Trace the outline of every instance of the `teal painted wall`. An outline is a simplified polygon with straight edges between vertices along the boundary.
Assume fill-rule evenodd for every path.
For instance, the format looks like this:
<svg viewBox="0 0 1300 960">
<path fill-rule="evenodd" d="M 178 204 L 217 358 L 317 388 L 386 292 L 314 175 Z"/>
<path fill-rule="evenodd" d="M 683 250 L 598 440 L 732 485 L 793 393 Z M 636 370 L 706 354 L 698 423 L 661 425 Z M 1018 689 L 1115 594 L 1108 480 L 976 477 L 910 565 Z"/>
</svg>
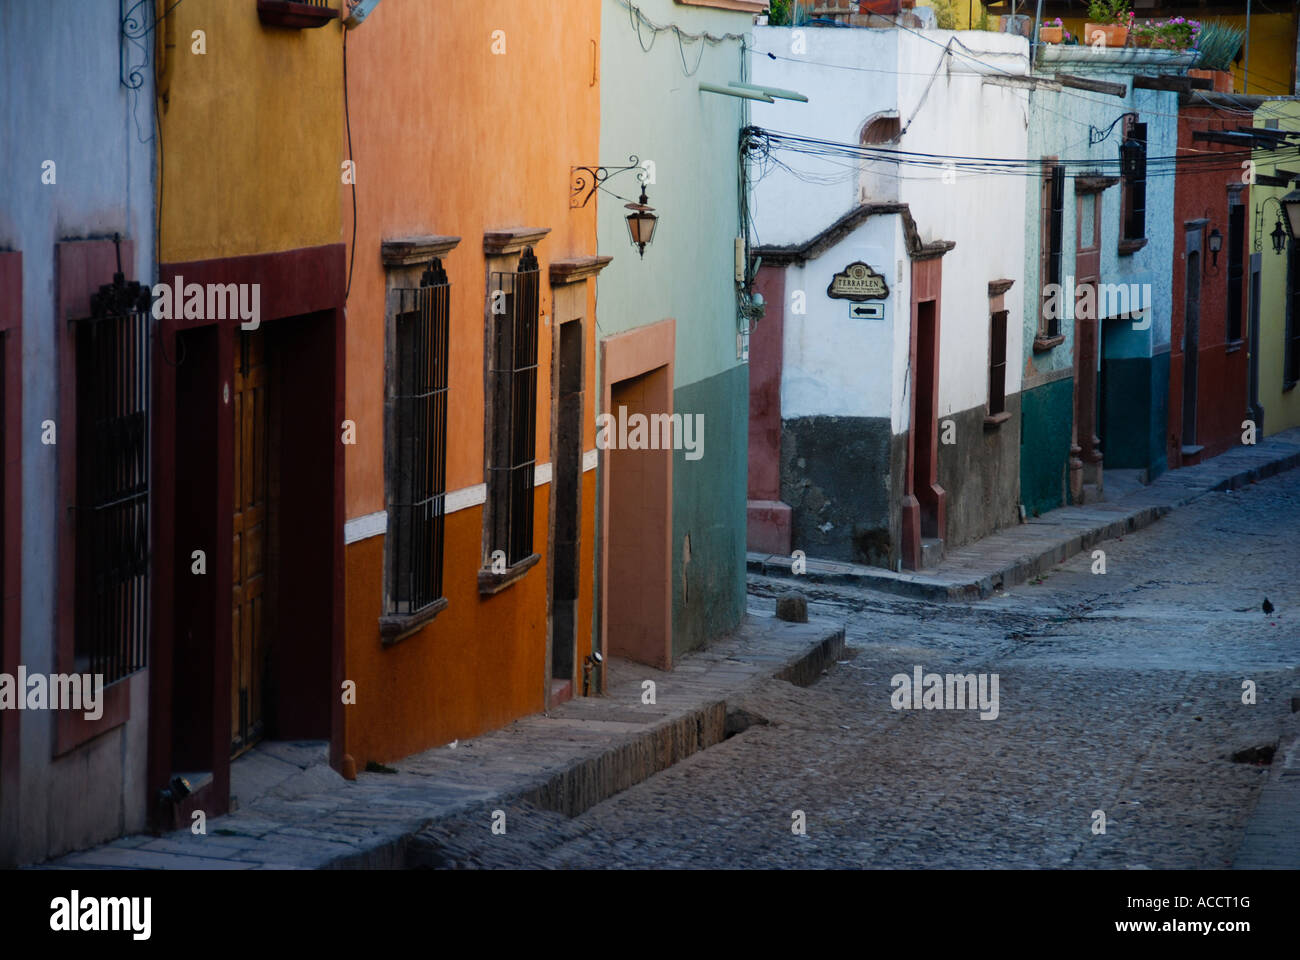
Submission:
<svg viewBox="0 0 1300 960">
<path fill-rule="evenodd" d="M 1022 430 L 1021 435 L 1020 476 L 1021 502 L 1028 516 L 1035 516 L 1063 505 L 1066 494 L 1065 479 L 1071 436 L 1073 396 L 1073 378 L 1066 377 L 1021 393 Z"/>
<path fill-rule="evenodd" d="M 1104 358 L 1103 363 L 1105 405 L 1102 411 L 1105 461 L 1106 467 L 1147 469 L 1151 479 L 1168 469 L 1163 440 L 1168 405 L 1169 353 L 1165 351 L 1152 358 L 1138 357 Z"/>
<path fill-rule="evenodd" d="M 747 470 L 748 366 L 743 365 L 676 390 L 675 401 L 677 409 L 705 411 L 705 456 L 695 461 L 686 460 L 683 450 L 675 452 L 673 472 L 673 571 L 673 651 L 676 656 L 732 629 L 744 613 L 746 536 L 744 520 Z M 741 523 L 735 522 L 736 503 L 740 504 Z"/>
<path fill-rule="evenodd" d="M 600 157 L 574 159 L 574 163 L 626 165 L 631 154 L 653 163 L 653 182 L 646 184 L 649 201 L 661 218 L 655 239 L 641 260 L 629 242 L 623 202 L 636 199 L 641 186 L 634 171 L 615 176 L 598 195 L 598 253 L 615 257 L 597 280 L 599 339 L 673 317 L 676 321 L 674 410 L 704 416 L 703 457 L 689 462 L 679 450 L 673 462 L 673 644 L 675 655 L 735 627 L 744 614 L 748 389 L 748 365 L 738 360 L 733 241 L 739 232 L 737 140 L 747 115 L 742 100 L 698 91 L 700 81 L 724 86 L 743 77 L 744 49 L 739 35 L 752 31 L 751 14 L 678 4 L 672 0 L 637 0 L 636 6 L 656 25 L 678 24 L 687 34 L 709 33 L 721 42 L 679 42 L 671 32 L 654 33 L 643 21 L 639 33 L 624 0 L 605 0 L 602 11 L 600 62 L 601 112 Z"/>
</svg>

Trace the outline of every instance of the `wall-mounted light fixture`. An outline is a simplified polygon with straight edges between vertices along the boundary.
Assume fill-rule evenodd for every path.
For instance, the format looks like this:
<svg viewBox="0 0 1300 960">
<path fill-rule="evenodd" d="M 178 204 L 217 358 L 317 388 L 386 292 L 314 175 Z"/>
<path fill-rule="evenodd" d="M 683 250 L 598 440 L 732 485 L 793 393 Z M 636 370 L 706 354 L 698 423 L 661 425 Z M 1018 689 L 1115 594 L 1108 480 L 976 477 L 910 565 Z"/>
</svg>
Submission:
<svg viewBox="0 0 1300 960">
<path fill-rule="evenodd" d="M 1223 240 L 1221 232 L 1216 228 L 1210 232 L 1208 239 L 1208 247 L 1212 255 L 1212 264 L 1217 268 L 1217 257 L 1222 248 Z"/>
<path fill-rule="evenodd" d="M 1278 209 L 1274 226 L 1269 235 L 1276 254 L 1281 255 L 1285 250 L 1290 233 L 1284 214 L 1284 209 L 1280 200 L 1276 197 L 1270 196 L 1265 199 L 1262 205 L 1257 205 L 1255 219 L 1255 250 L 1259 251 L 1262 234 L 1263 217 L 1268 208 L 1269 203 L 1277 204 Z"/>
<path fill-rule="evenodd" d="M 1294 189 L 1280 199 L 1280 204 L 1287 227 L 1293 240 L 1300 240 L 1300 190 Z"/>
<path fill-rule="evenodd" d="M 1126 125 L 1130 132 L 1128 137 L 1121 142 L 1119 150 L 1121 173 L 1128 180 L 1142 179 L 1145 175 L 1146 144 L 1132 135 L 1132 125 L 1138 123 L 1139 115 L 1135 113 L 1128 113 L 1121 117 L 1120 121 L 1129 121 Z"/>
<path fill-rule="evenodd" d="M 575 166 L 571 168 L 570 209 L 583 208 L 608 179 L 632 170 L 639 170 L 638 179 L 641 183 L 641 194 L 638 202 L 625 204 L 626 208 L 632 211 L 626 218 L 632 244 L 637 247 L 642 258 L 646 246 L 652 242 L 657 227 L 658 217 L 648 202 L 646 187 L 649 175 L 637 155 L 631 155 L 627 166 L 611 168 L 604 166 Z"/>
<path fill-rule="evenodd" d="M 638 247 L 639 253 L 643 259 L 645 247 L 652 242 L 657 226 L 658 218 L 653 207 L 648 206 L 648 199 L 644 183 L 638 203 L 626 203 L 624 207 L 632 211 L 626 218 L 632 244 Z"/>
</svg>

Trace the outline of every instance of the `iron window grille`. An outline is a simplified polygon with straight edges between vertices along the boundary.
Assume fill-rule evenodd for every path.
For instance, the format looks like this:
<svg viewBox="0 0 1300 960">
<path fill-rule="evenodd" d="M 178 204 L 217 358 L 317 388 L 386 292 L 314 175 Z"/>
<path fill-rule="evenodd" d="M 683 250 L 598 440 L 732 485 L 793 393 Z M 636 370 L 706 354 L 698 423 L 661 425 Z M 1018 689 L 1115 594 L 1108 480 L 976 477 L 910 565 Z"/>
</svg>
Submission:
<svg viewBox="0 0 1300 960">
<path fill-rule="evenodd" d="M 1049 314 L 1045 307 L 1050 298 L 1047 291 L 1048 285 L 1055 285 L 1058 292 L 1062 276 L 1064 200 L 1065 192 L 1065 168 L 1058 164 L 1050 164 L 1044 182 L 1043 199 L 1044 221 L 1044 233 L 1042 246 L 1044 280 L 1040 311 L 1041 316 L 1040 331 L 1042 335 L 1049 338 L 1059 336 L 1061 328 L 1060 315 L 1065 299 L 1073 297 L 1073 291 L 1063 291 L 1056 299 L 1057 308 Z"/>
<path fill-rule="evenodd" d="M 1147 124 L 1134 122 L 1129 126 L 1128 139 L 1137 142 L 1140 146 L 1137 175 L 1126 178 L 1124 239 L 1140 240 L 1146 237 L 1145 212 L 1147 185 Z"/>
<path fill-rule="evenodd" d="M 74 654 L 78 670 L 103 675 L 106 685 L 147 667 L 149 600 L 149 445 L 148 428 L 151 369 L 149 345 L 150 289 L 134 281 L 127 283 L 120 271 L 91 298 L 91 316 L 74 320 L 76 383 L 75 617 Z"/>
<path fill-rule="evenodd" d="M 990 332 L 988 413 L 991 416 L 1003 413 L 1005 409 L 1005 392 L 1007 341 L 1007 326 L 1009 311 L 1003 310 L 991 313 Z"/>
<path fill-rule="evenodd" d="M 441 260 L 433 259 L 418 288 L 398 288 L 393 364 L 388 396 L 390 429 L 388 520 L 389 580 L 388 614 L 396 615 L 418 614 L 442 599 L 445 516 L 450 285 Z"/>
<path fill-rule="evenodd" d="M 504 550 L 509 567 L 531 556 L 533 531 L 538 336 L 540 296 L 540 268 L 531 246 L 523 251 L 515 272 L 494 272 L 491 276 L 490 306 L 493 321 L 489 354 L 492 395 L 492 434 L 490 442 L 489 479 L 488 561 L 497 550 Z"/>
</svg>

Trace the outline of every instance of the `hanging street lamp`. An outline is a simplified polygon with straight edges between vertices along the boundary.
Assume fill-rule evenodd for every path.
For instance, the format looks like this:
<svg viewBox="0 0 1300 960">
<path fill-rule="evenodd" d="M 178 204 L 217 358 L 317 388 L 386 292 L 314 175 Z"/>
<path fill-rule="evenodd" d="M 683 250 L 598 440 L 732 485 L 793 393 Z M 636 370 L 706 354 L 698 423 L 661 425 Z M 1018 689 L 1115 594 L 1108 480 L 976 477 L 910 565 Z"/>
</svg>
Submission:
<svg viewBox="0 0 1300 960">
<path fill-rule="evenodd" d="M 641 258 L 643 258 L 645 247 L 652 243 L 657 226 L 658 219 L 653 207 L 648 206 L 648 197 L 643 183 L 638 203 L 627 203 L 624 207 L 632 211 L 626 218 L 630 237 L 632 244 L 638 248 Z"/>
</svg>

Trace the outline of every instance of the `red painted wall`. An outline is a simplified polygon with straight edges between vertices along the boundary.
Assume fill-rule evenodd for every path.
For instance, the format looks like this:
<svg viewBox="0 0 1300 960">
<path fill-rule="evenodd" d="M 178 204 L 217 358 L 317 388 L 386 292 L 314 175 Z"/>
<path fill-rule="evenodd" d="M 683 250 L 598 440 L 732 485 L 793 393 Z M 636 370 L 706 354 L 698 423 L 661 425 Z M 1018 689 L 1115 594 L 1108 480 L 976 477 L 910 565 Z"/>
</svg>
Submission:
<svg viewBox="0 0 1300 960">
<path fill-rule="evenodd" d="M 1167 457 L 1171 467 L 1187 465 L 1219 454 L 1239 444 L 1247 406 L 1248 350 L 1244 344 L 1233 349 L 1227 344 L 1229 235 L 1228 222 L 1229 184 L 1242 184 L 1242 161 L 1250 159 L 1249 149 L 1192 140 L 1194 131 L 1234 130 L 1251 119 L 1225 114 L 1209 106 L 1184 106 L 1179 110 L 1178 163 L 1175 191 L 1174 242 L 1169 410 L 1167 430 Z M 1198 456 L 1185 458 L 1181 455 L 1185 357 L 1184 350 L 1187 248 L 1185 222 L 1205 218 L 1210 221 L 1202 229 L 1202 267 L 1198 355 L 1197 426 L 1196 442 L 1205 448 Z M 1217 267 L 1209 250 L 1209 234 L 1216 229 L 1223 235 L 1223 249 L 1218 253 Z M 1241 202 L 1250 208 L 1249 186 L 1242 186 Z M 1250 230 L 1245 231 L 1243 257 L 1249 257 Z M 1242 326 L 1246 331 L 1245 301 L 1247 284 L 1243 283 Z M 1183 160 L 1191 157 L 1212 159 Z"/>
<path fill-rule="evenodd" d="M 786 270 L 784 266 L 760 268 L 753 287 L 767 301 L 766 314 L 752 330 L 750 340 L 750 379 L 748 445 L 748 499 L 753 500 L 780 500 L 780 458 L 781 410 L 780 387 L 783 358 L 783 340 Z"/>
</svg>

